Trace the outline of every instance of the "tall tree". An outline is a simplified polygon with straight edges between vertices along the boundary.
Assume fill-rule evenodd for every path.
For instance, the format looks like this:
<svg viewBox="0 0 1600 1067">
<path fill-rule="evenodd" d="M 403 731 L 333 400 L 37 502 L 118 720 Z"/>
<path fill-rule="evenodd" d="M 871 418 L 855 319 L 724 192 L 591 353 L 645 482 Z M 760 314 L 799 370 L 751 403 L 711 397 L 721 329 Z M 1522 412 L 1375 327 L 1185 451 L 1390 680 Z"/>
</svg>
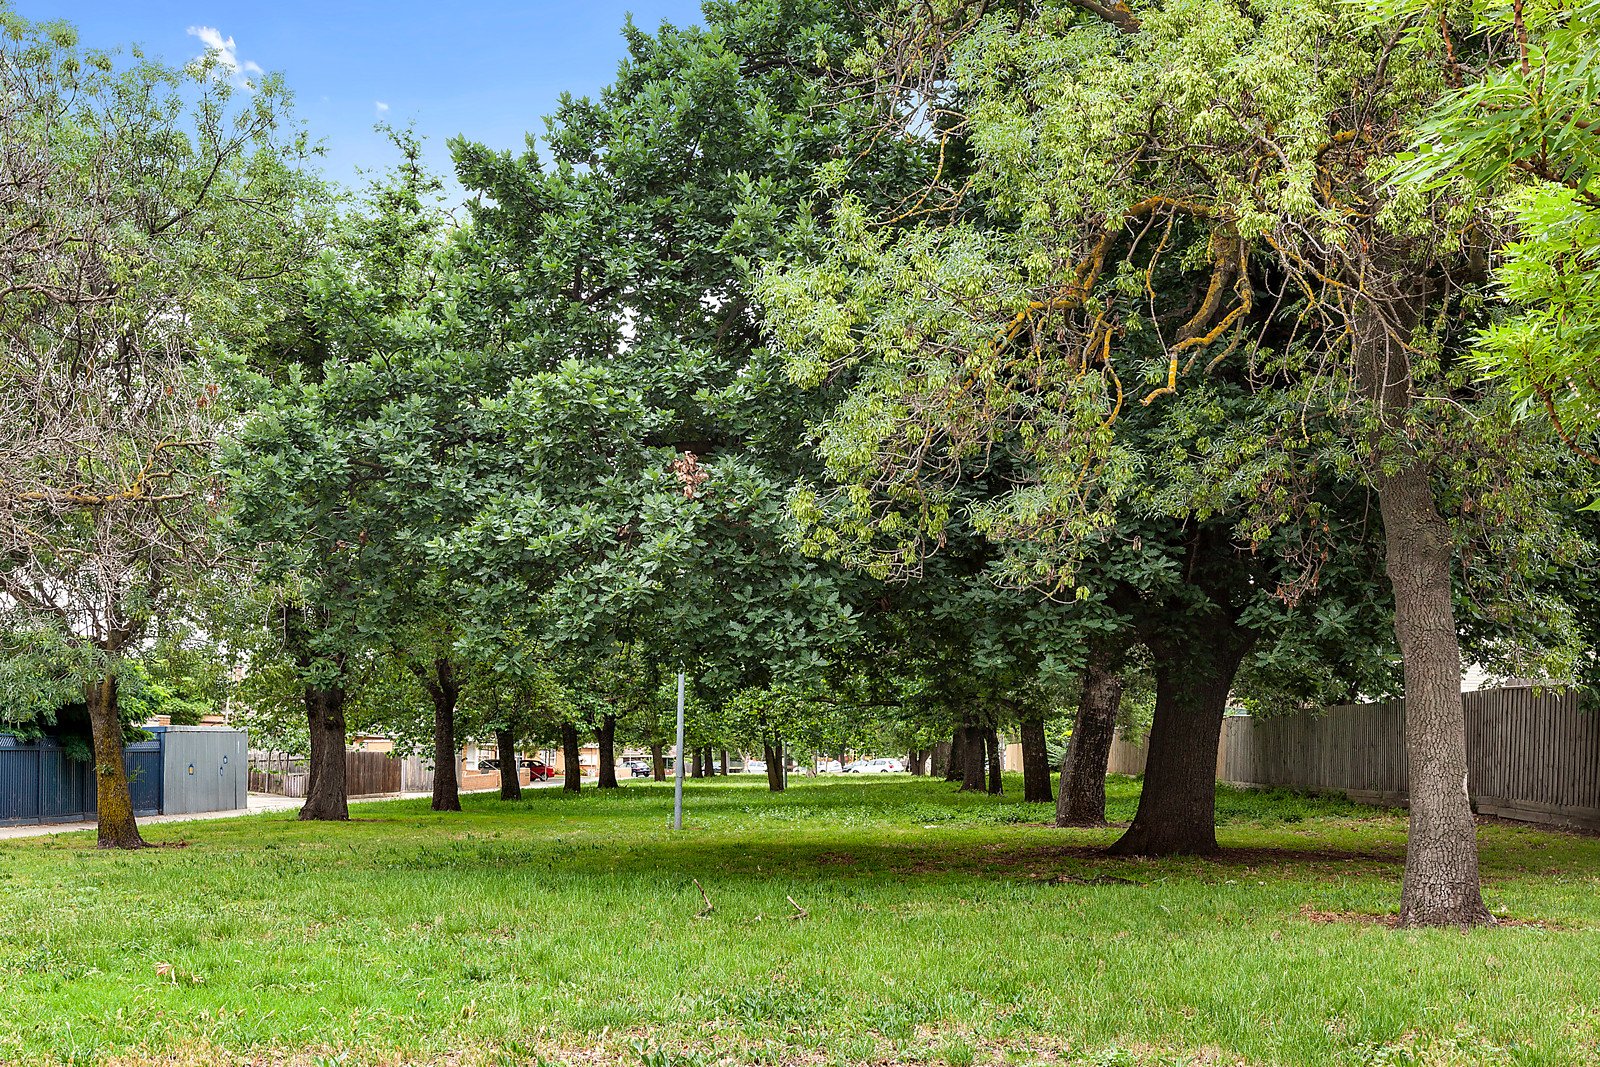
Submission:
<svg viewBox="0 0 1600 1067">
<path fill-rule="evenodd" d="M 5 189 L 0 195 L 0 334 L 0 600 L 9 614 L 46 618 L 84 652 L 81 684 L 92 724 L 101 847 L 136 848 L 142 844 L 129 797 L 118 703 L 119 666 L 156 620 L 173 611 L 185 584 L 208 571 L 215 559 L 214 510 L 218 489 L 209 466 L 227 406 L 216 370 L 252 342 L 272 317 L 270 289 L 304 256 L 309 182 L 295 170 L 302 150 L 288 121 L 285 90 L 275 77 L 240 91 L 214 56 L 179 70 L 79 47 L 76 31 L 61 22 L 38 26 L 0 12 L 0 139 L 5 145 Z"/>
<path fill-rule="evenodd" d="M 844 204 L 831 230 L 841 258 L 869 277 L 899 277 L 887 291 L 940 287 L 934 300 L 882 301 L 867 324 L 814 307 L 816 342 L 795 363 L 801 378 L 819 378 L 866 336 L 913 371 L 873 380 L 877 401 L 858 400 L 849 414 L 858 428 L 877 416 L 880 441 L 907 440 L 951 469 L 979 454 L 1003 427 L 1038 468 L 1028 483 L 982 516 L 996 533 L 1050 547 L 1031 556 L 1068 583 L 1129 485 L 1151 488 L 1118 440 L 1126 418 L 1124 374 L 1139 384 L 1140 408 L 1169 408 L 1181 426 L 1203 410 L 1180 399 L 1220 372 L 1243 382 L 1265 406 L 1213 437 L 1195 438 L 1218 477 L 1183 503 L 1164 493 L 1174 512 L 1211 517 L 1230 493 L 1240 541 L 1259 544 L 1276 527 L 1311 518 L 1301 484 L 1319 468 L 1359 480 L 1378 497 L 1398 639 L 1405 655 L 1413 829 L 1400 913 L 1408 924 L 1484 922 L 1467 794 L 1452 560 L 1471 537 L 1514 559 L 1527 559 L 1525 530 L 1544 531 L 1537 455 L 1506 426 L 1504 401 L 1464 377 L 1458 359 L 1481 255 L 1450 220 L 1482 214 L 1472 200 L 1409 196 L 1372 180 L 1373 164 L 1403 147 L 1409 126 L 1442 92 L 1450 54 L 1441 39 L 1331 3 L 1315 10 L 1173 0 L 1134 7 L 1087 4 L 992 10 L 980 3 L 884 25 L 889 44 L 868 63 L 888 120 L 942 146 L 957 163 L 916 203 L 937 217 L 908 234 Z M 1206 705 L 1227 699 L 1221 678 L 1243 652 L 1208 630 Z M 1461 455 L 1495 456 L 1490 478 L 1463 474 Z M 904 274 L 870 268 L 891 243 Z M 1198 716 L 1185 696 L 1158 722 Z M 902 489 L 919 466 L 902 464 L 888 487 Z M 929 365 L 932 342 L 956 356 Z M 910 543 L 931 524 L 902 522 Z M 878 510 L 907 503 L 880 492 Z M 1321 419 L 1336 435 L 1305 432 Z"/>
</svg>

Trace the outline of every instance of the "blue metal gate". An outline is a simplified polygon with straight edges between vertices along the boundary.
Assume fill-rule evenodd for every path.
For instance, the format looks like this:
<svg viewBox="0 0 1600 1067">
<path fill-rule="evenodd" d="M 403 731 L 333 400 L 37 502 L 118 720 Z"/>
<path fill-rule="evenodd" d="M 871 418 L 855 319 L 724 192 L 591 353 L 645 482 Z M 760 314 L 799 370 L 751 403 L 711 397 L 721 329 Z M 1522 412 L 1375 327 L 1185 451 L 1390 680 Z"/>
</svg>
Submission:
<svg viewBox="0 0 1600 1067">
<path fill-rule="evenodd" d="M 0 735 L 0 825 L 61 822 L 93 820 L 96 810 L 96 788 L 92 764 L 69 759 L 57 743 L 49 739 L 21 746 L 9 735 Z M 130 744 L 124 751 L 135 814 L 142 817 L 159 813 L 162 805 L 163 769 L 162 747 L 158 740 Z"/>
</svg>

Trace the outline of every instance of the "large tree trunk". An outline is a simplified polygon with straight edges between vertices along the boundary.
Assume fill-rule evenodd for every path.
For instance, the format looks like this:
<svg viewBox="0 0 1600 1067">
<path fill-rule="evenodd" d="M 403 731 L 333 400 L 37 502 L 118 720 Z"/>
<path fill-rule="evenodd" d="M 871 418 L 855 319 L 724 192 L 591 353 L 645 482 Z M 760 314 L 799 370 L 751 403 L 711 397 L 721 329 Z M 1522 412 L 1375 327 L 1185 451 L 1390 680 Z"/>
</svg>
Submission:
<svg viewBox="0 0 1600 1067">
<path fill-rule="evenodd" d="M 418 672 L 434 703 L 434 770 L 431 809 L 437 812 L 461 812 L 457 771 L 458 753 L 455 732 L 455 711 L 460 689 L 452 663 L 444 658 L 434 661 L 432 676 L 418 667 Z"/>
<path fill-rule="evenodd" d="M 1400 909 L 1401 925 L 1472 925 L 1494 922 L 1482 900 L 1475 824 L 1468 791 L 1465 712 L 1460 690 L 1461 656 L 1452 598 L 1454 537 L 1435 500 L 1426 463 L 1413 447 L 1405 422 L 1413 397 L 1408 355 L 1400 339 L 1409 334 L 1420 313 L 1422 297 L 1414 292 L 1392 302 L 1382 312 L 1366 301 L 1357 309 L 1353 329 L 1357 382 L 1376 413 L 1379 429 L 1373 436 L 1369 463 L 1383 521 L 1387 571 L 1395 597 L 1394 624 L 1403 659 L 1410 821 Z"/>
<path fill-rule="evenodd" d="M 785 777 L 783 771 L 783 764 L 784 754 L 781 739 L 770 742 L 764 742 L 764 750 L 769 790 L 775 792 L 785 791 Z"/>
<path fill-rule="evenodd" d="M 1003 782 L 1002 777 L 1004 748 L 997 727 L 989 726 L 984 733 L 984 742 L 988 774 L 987 791 L 993 795 L 1001 795 L 1003 791 Z"/>
<path fill-rule="evenodd" d="M 1124 687 L 1119 670 L 1120 657 L 1109 655 L 1097 649 L 1092 649 L 1083 674 L 1081 698 L 1063 765 L 1056 819 L 1057 826 L 1096 826 L 1105 824 L 1105 781 L 1110 751 L 1114 739 L 1116 719 Z"/>
<path fill-rule="evenodd" d="M 691 750 L 690 763 L 690 770 L 689 777 L 693 779 L 698 779 L 702 778 L 704 774 L 703 759 L 703 750 L 700 746 L 696 746 Z"/>
<path fill-rule="evenodd" d="M 1426 472 L 1417 466 L 1380 480 L 1379 500 L 1384 522 L 1388 572 L 1396 597 L 1395 625 L 1403 660 L 1410 822 L 1399 919 L 1402 925 L 1473 925 L 1494 921 L 1482 900 L 1475 824 L 1468 792 L 1465 713 L 1460 689 L 1461 667 L 1451 588 L 1452 535 L 1435 508 Z"/>
<path fill-rule="evenodd" d="M 1041 718 L 1023 719 L 1020 726 L 1020 738 L 1022 751 L 1024 782 L 1024 800 L 1031 803 L 1050 803 L 1055 799 L 1051 784 L 1051 766 L 1044 723 Z"/>
<path fill-rule="evenodd" d="M 299 814 L 301 821 L 343 821 L 349 819 L 347 789 L 345 692 L 341 686 L 325 688 L 307 686 L 304 691 L 309 737 L 309 766 L 307 796 Z"/>
<path fill-rule="evenodd" d="M 948 753 L 945 780 L 949 782 L 964 782 L 966 767 L 966 725 L 960 725 L 954 730 Z"/>
<path fill-rule="evenodd" d="M 614 789 L 619 787 L 615 771 L 615 716 L 611 714 L 604 714 L 597 732 L 599 754 L 598 787 L 604 789 Z"/>
<path fill-rule="evenodd" d="M 931 759 L 930 776 L 953 780 L 950 776 L 953 742 L 945 741 L 939 741 L 933 746 Z"/>
<path fill-rule="evenodd" d="M 1215 833 L 1215 790 L 1217 749 L 1227 698 L 1239 665 L 1251 642 L 1249 638 L 1220 617 L 1214 627 L 1189 635 L 1189 640 L 1151 649 L 1155 659 L 1156 701 L 1143 786 L 1134 822 L 1110 850 L 1111 854 L 1140 856 L 1207 855 L 1218 851 Z"/>
<path fill-rule="evenodd" d="M 909 747 L 906 762 L 907 770 L 914 776 L 921 776 L 923 772 L 923 751 L 915 747 Z"/>
<path fill-rule="evenodd" d="M 720 750 L 720 774 L 725 777 L 729 775 L 729 754 L 726 748 Z"/>
<path fill-rule="evenodd" d="M 500 797 L 504 800 L 521 800 L 520 770 L 518 763 L 515 734 L 509 729 L 497 729 L 495 733 L 500 777 Z"/>
<path fill-rule="evenodd" d="M 118 707 L 116 678 L 109 668 L 100 678 L 87 684 L 85 692 L 90 721 L 97 797 L 98 848 L 137 849 L 145 847 L 136 822 L 126 768 L 122 727 Z"/>
<path fill-rule="evenodd" d="M 962 727 L 960 748 L 961 754 L 961 791 L 982 792 L 985 788 L 985 775 L 986 769 L 984 728 L 970 723 Z"/>
<path fill-rule="evenodd" d="M 659 742 L 652 742 L 651 747 L 652 775 L 654 781 L 663 783 L 666 779 L 666 769 L 664 751 L 664 745 Z"/>
<path fill-rule="evenodd" d="M 581 777 L 580 750 L 577 730 L 575 724 L 569 721 L 562 723 L 561 732 L 563 751 L 564 777 L 563 791 L 576 792 L 581 791 Z"/>
</svg>

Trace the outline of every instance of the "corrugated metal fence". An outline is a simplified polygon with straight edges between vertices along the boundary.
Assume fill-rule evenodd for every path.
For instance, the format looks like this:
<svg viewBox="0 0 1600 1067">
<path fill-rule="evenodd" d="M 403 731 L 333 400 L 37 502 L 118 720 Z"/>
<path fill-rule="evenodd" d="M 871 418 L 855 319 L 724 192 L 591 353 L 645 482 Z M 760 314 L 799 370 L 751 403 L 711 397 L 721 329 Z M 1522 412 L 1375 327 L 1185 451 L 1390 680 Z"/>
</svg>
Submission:
<svg viewBox="0 0 1600 1067">
<path fill-rule="evenodd" d="M 1519 687 L 1465 693 L 1470 792 L 1477 812 L 1530 822 L 1600 829 L 1600 717 L 1579 709 L 1577 695 Z M 1388 701 L 1374 704 L 1333 707 L 1318 714 L 1259 719 L 1236 715 L 1225 718 L 1218 751 L 1217 778 L 1240 786 L 1276 786 L 1342 792 L 1361 802 L 1403 804 L 1408 789 L 1404 733 L 1404 701 Z M 1146 747 L 1117 738 L 1108 769 L 1113 773 L 1143 773 Z"/>
<path fill-rule="evenodd" d="M 124 752 L 136 816 L 243 809 L 246 805 L 243 780 L 245 739 L 243 731 L 213 728 L 157 728 L 155 739 L 126 746 Z M 0 825 L 87 821 L 95 819 L 97 794 L 92 764 L 70 759 L 53 739 L 20 746 L 11 735 L 0 735 Z"/>
</svg>

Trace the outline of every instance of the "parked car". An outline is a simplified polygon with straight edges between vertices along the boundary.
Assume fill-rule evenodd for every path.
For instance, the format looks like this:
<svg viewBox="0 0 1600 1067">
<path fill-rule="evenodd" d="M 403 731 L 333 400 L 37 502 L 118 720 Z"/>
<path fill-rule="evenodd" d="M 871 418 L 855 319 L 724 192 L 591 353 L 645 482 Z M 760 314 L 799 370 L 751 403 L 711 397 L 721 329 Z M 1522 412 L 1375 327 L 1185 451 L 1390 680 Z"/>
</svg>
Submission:
<svg viewBox="0 0 1600 1067">
<path fill-rule="evenodd" d="M 843 769 L 841 763 L 837 760 L 821 760 L 816 766 L 817 773 L 821 774 L 826 773 L 842 773 Z"/>
<path fill-rule="evenodd" d="M 650 766 L 644 762 L 639 760 L 632 760 L 630 761 L 625 761 L 624 766 L 628 768 L 632 777 L 636 778 L 645 777 L 649 777 L 653 774 Z"/>
<path fill-rule="evenodd" d="M 556 771 L 539 760 L 527 760 L 526 765 L 530 773 L 531 780 L 537 781 L 554 779 L 557 775 Z"/>
<path fill-rule="evenodd" d="M 900 773 L 905 771 L 903 762 L 894 758 L 875 758 L 875 759 L 855 761 L 844 767 L 844 773 Z"/>
<path fill-rule="evenodd" d="M 744 773 L 761 773 L 763 774 L 767 772 L 767 765 L 764 761 L 758 760 L 747 760 L 744 764 Z"/>
</svg>

